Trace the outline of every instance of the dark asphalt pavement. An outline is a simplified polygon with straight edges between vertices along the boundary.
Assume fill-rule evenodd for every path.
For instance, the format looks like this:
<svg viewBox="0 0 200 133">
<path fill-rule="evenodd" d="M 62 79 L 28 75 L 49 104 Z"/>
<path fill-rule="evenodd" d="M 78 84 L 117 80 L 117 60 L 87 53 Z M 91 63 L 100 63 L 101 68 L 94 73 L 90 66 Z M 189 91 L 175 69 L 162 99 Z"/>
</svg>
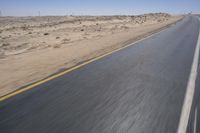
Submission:
<svg viewBox="0 0 200 133">
<path fill-rule="evenodd" d="M 38 86 L 30 90 L 20 94 L 0 103 L 0 133 L 176 133 L 186 89 L 187 83 L 189 76 L 195 48 L 197 43 L 200 22 L 196 16 L 187 16 L 181 21 L 162 32 L 122 50 L 60 77 Z M 200 90 L 196 89 L 196 96 Z M 197 100 L 199 102 L 199 97 L 195 96 Z M 192 122 L 192 114 L 191 119 Z"/>
</svg>

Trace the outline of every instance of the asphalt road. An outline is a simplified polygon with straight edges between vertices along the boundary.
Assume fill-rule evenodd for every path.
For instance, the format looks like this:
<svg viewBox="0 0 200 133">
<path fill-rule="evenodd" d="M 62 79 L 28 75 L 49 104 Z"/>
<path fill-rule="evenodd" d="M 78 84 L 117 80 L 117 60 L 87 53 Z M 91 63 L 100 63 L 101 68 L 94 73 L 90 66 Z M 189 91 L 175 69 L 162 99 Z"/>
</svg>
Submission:
<svg viewBox="0 0 200 133">
<path fill-rule="evenodd" d="M 176 133 L 178 126 L 186 89 L 199 32 L 200 23 L 197 17 L 193 16 L 188 16 L 181 21 L 167 29 L 151 37 L 87 65 L 67 74 L 36 87 L 4 101 L 0 103 L 0 132 L 3 133 Z M 197 107 L 200 96 L 200 80 L 198 78 L 193 108 Z M 188 127 L 188 132 L 193 132 L 192 128 L 194 124 L 193 119 L 195 113 L 191 113 L 190 123 Z M 200 112 L 199 107 L 196 112 Z"/>
</svg>

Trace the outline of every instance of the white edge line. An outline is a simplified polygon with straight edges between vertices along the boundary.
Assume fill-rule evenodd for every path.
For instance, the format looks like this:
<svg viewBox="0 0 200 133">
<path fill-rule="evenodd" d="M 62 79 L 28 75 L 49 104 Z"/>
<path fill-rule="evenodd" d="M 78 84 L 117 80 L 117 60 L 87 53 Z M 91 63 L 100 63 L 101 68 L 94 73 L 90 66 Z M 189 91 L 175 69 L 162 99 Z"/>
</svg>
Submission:
<svg viewBox="0 0 200 133">
<path fill-rule="evenodd" d="M 185 133 L 187 132 L 187 128 L 190 114 L 191 109 L 194 95 L 195 90 L 195 86 L 197 75 L 198 71 L 197 73 L 198 65 L 199 58 L 200 42 L 200 31 L 199 29 L 199 34 L 197 43 L 194 55 L 194 57 L 191 70 L 189 78 L 187 85 L 185 97 L 183 105 L 181 114 L 179 123 L 177 131 L 177 133 Z M 199 20 L 200 22 L 200 17 Z"/>
<path fill-rule="evenodd" d="M 194 122 L 193 133 L 196 133 L 197 129 L 197 108 L 196 106 L 195 111 Z"/>
</svg>

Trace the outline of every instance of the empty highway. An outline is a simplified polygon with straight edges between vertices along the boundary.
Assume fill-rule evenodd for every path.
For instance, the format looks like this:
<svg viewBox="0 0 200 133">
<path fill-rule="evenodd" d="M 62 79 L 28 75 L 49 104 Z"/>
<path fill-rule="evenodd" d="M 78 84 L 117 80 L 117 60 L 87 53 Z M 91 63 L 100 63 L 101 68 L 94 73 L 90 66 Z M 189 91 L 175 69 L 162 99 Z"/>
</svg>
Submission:
<svg viewBox="0 0 200 133">
<path fill-rule="evenodd" d="M 176 133 L 180 125 L 181 115 L 184 109 L 184 103 L 192 67 L 200 30 L 200 22 L 198 16 L 186 16 L 183 20 L 156 34 L 121 50 L 99 59 L 61 76 L 34 87 L 17 95 L 11 97 L 0 102 L 0 133 Z M 197 78 L 193 101 L 188 123 L 186 128 L 188 133 L 200 132 L 199 122 L 200 118 L 200 74 L 197 74 Z M 183 123 L 188 121 L 183 117 Z"/>
</svg>

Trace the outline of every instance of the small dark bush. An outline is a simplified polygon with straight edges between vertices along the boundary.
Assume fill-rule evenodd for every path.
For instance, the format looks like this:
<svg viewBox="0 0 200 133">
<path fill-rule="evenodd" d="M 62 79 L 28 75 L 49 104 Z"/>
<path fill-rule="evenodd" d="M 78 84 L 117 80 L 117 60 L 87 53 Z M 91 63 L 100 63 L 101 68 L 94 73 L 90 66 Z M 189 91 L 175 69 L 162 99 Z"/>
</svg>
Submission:
<svg viewBox="0 0 200 133">
<path fill-rule="evenodd" d="M 48 33 L 44 33 L 45 36 L 50 34 Z"/>
</svg>

